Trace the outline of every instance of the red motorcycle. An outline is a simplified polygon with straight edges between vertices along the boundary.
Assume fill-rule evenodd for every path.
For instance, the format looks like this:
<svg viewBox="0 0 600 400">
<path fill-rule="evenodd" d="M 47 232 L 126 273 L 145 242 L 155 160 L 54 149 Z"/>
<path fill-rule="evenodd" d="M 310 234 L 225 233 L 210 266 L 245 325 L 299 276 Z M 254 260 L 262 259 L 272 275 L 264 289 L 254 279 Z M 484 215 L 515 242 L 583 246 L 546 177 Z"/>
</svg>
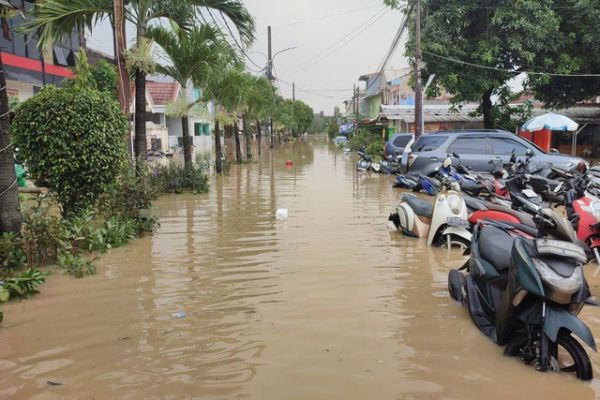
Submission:
<svg viewBox="0 0 600 400">
<path fill-rule="evenodd" d="M 567 183 L 569 187 L 565 195 L 565 206 L 568 217 L 577 232 L 577 237 L 588 245 L 599 265 L 600 263 L 600 200 L 588 194 L 586 190 L 589 183 L 589 177 L 578 176 Z"/>
</svg>

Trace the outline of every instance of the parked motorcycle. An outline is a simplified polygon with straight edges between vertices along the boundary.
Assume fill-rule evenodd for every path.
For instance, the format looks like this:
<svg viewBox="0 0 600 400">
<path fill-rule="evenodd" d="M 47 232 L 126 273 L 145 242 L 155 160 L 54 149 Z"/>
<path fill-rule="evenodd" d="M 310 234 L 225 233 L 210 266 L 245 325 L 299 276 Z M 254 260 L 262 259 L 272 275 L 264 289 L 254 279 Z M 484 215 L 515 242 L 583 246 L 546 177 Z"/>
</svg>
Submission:
<svg viewBox="0 0 600 400">
<path fill-rule="evenodd" d="M 467 208 L 456 183 L 444 182 L 444 188 L 436 197 L 433 204 L 410 193 L 402 194 L 395 213 L 390 214 L 389 220 L 393 222 L 396 228 L 408 236 L 422 238 L 427 237 L 427 244 L 445 247 L 457 246 L 463 248 L 469 248 L 472 234 L 468 231 Z"/>
<path fill-rule="evenodd" d="M 416 191 L 420 190 L 420 183 L 418 177 L 411 175 L 405 174 L 403 175 L 397 175 L 396 180 L 393 185 L 393 187 L 405 188 Z"/>
<path fill-rule="evenodd" d="M 586 380 L 592 379 L 593 373 L 588 355 L 573 335 L 577 336 L 595 351 L 596 345 L 591 331 L 577 316 L 590 295 L 582 267 L 587 260 L 584 250 L 575 243 L 538 237 L 534 239 L 511 235 L 507 230 L 492 223 L 476 225 L 473 234 L 470 259 L 461 270 L 466 269 L 466 275 L 457 270 L 450 270 L 448 285 L 451 296 L 460 303 L 466 305 L 476 326 L 493 341 L 500 345 L 506 345 L 505 354 L 509 356 L 518 356 L 527 364 L 535 363 L 537 370 L 574 373 L 579 379 Z M 544 231 L 541 223 L 537 236 L 543 236 Z"/>
<path fill-rule="evenodd" d="M 358 151 L 360 152 L 357 152 L 360 157 L 360 158 L 357 164 L 357 171 L 362 172 L 364 172 L 370 169 L 372 164 L 372 158 L 368 155 L 362 151 Z"/>
</svg>

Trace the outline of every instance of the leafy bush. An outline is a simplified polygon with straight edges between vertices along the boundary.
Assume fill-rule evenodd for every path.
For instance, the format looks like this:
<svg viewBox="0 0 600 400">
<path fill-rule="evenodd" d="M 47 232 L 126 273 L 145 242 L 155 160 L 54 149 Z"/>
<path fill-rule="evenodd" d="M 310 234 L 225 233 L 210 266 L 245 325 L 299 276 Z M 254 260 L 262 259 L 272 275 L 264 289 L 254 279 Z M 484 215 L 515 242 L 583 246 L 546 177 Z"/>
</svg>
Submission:
<svg viewBox="0 0 600 400">
<path fill-rule="evenodd" d="M 34 294 L 38 293 L 37 286 L 38 286 L 45 282 L 45 274 L 36 269 L 29 268 L 20 275 L 16 276 L 1 278 L 3 279 L 0 283 L 0 302 L 5 302 L 14 297 L 30 297 Z"/>
<path fill-rule="evenodd" d="M 67 251 L 59 250 L 57 258 L 57 265 L 61 268 L 66 269 L 68 273 L 72 275 L 77 278 L 80 278 L 86 275 L 94 275 L 96 272 L 96 266 L 92 264 L 91 260 L 87 258 L 79 253 L 74 253 Z"/>
<path fill-rule="evenodd" d="M 24 224 L 22 234 L 22 247 L 26 257 L 27 265 L 31 267 L 45 261 L 56 259 L 57 249 L 64 245 L 65 239 L 65 228 L 61 218 L 50 213 L 50 208 L 44 205 L 40 202 L 37 206 L 23 210 L 24 220 Z"/>
<path fill-rule="evenodd" d="M 22 268 L 26 263 L 26 258 L 25 253 L 22 248 L 22 244 L 21 239 L 11 232 L 7 232 L 0 236 L 0 267 L 3 273 Z"/>
<path fill-rule="evenodd" d="M 182 165 L 178 165 L 172 162 L 167 165 L 159 166 L 150 174 L 149 181 L 151 186 L 160 192 L 167 193 L 182 193 L 187 190 L 197 193 L 203 193 L 208 191 L 208 182 L 207 167 L 202 164 L 195 164 L 190 167 L 186 168 Z"/>
<path fill-rule="evenodd" d="M 50 86 L 17 107 L 12 127 L 14 145 L 20 149 L 21 156 L 27 161 L 31 176 L 48 182 L 50 186 L 57 194 L 64 215 L 91 208 L 97 203 L 99 197 L 116 178 L 121 170 L 126 159 L 126 143 L 127 121 L 119 107 L 118 103 L 107 94 L 96 91 L 73 88 L 58 89 Z"/>
<path fill-rule="evenodd" d="M 157 188 L 152 185 L 147 183 L 149 179 L 146 175 L 140 179 L 136 175 L 135 168 L 131 167 L 123 170 L 115 182 L 109 185 L 106 191 L 102 197 L 98 208 L 100 213 L 107 219 L 116 216 L 127 219 L 133 218 L 137 219 L 140 218 L 141 211 L 150 208 L 152 202 L 158 195 Z"/>
</svg>

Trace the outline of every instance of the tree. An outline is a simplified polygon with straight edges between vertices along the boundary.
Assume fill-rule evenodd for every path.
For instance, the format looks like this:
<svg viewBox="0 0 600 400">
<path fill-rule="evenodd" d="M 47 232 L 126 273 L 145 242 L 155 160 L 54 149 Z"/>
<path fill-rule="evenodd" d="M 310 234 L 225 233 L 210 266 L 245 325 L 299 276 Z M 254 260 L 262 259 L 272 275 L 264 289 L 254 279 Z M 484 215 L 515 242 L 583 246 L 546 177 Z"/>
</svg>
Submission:
<svg viewBox="0 0 600 400">
<path fill-rule="evenodd" d="M 10 130 L 9 103 L 6 87 L 6 81 L 3 64 L 0 57 L 0 191 L 0 234 L 7 232 L 12 232 L 19 235 L 21 231 L 22 218 L 19 201 L 14 159 L 13 150 L 9 134 Z M 4 0 L 0 0 L 0 11 L 1 21 L 3 26 L 7 24 L 6 19 L 12 17 L 19 12 L 22 16 L 22 11 L 17 7 Z"/>
<path fill-rule="evenodd" d="M 96 90 L 107 93 L 118 100 L 118 78 L 116 70 L 114 66 L 104 60 L 100 60 L 97 64 L 93 66 L 89 64 L 85 51 L 82 47 L 78 54 L 78 60 L 77 67 L 74 68 L 75 78 L 66 80 L 64 86 L 82 89 Z"/>
<path fill-rule="evenodd" d="M 257 143 L 258 155 L 260 156 L 261 152 L 262 132 L 261 125 L 261 121 L 269 117 L 275 108 L 275 101 L 276 99 L 275 90 L 272 84 L 267 78 L 261 77 L 252 77 L 249 81 L 246 97 L 247 107 L 246 113 L 250 119 L 254 119 L 256 121 L 257 131 Z"/>
<path fill-rule="evenodd" d="M 443 89 L 454 95 L 451 100 L 454 105 L 471 101 L 480 102 L 479 114 L 483 114 L 485 128 L 495 128 L 493 97 L 511 92 L 501 90 L 514 75 L 503 70 L 518 70 L 530 65 L 534 62 L 536 54 L 548 46 L 552 46 L 557 28 L 557 17 L 552 7 L 554 0 L 522 0 L 514 4 L 509 4 L 502 0 L 490 0 L 483 6 L 480 0 L 467 0 L 451 4 L 442 0 L 423 0 L 422 41 L 423 56 L 426 63 L 422 76 L 425 80 L 433 73 L 436 78 L 428 91 L 428 95 L 435 96 Z M 414 32 L 410 29 L 410 36 L 407 46 L 407 55 L 414 55 Z M 471 66 L 466 63 L 484 66 L 483 68 Z M 393 0 L 385 0 L 389 3 L 398 3 Z"/>
<path fill-rule="evenodd" d="M 232 124 L 238 119 L 231 114 L 240 106 L 244 95 L 244 84 L 245 78 L 243 70 L 243 64 L 237 61 L 231 63 L 228 67 L 220 71 L 216 71 L 208 77 L 203 96 L 205 100 L 211 100 L 223 109 L 217 111 L 215 117 L 215 153 L 216 158 L 215 167 L 217 173 L 221 173 L 222 169 L 222 153 L 220 139 L 220 126 L 222 122 L 226 125 Z"/>
<path fill-rule="evenodd" d="M 135 153 L 137 158 L 145 162 L 147 150 L 146 131 L 146 76 L 155 65 L 150 56 L 151 45 L 147 38 L 147 31 L 152 22 L 161 19 L 173 20 L 183 29 L 188 29 L 197 22 L 196 16 L 200 6 L 217 11 L 230 19 L 238 31 L 243 44 L 247 45 L 253 43 L 255 26 L 254 20 L 240 0 L 130 0 L 125 7 L 124 19 L 136 28 L 136 46 L 127 53 L 127 68 L 135 77 L 136 102 L 135 119 Z M 47 0 L 35 4 L 31 11 L 33 18 L 23 23 L 21 28 L 22 32 L 40 31 L 38 46 L 43 49 L 52 42 L 62 39 L 71 34 L 74 29 L 81 31 L 93 28 L 94 24 L 106 17 L 113 17 L 115 8 L 112 0 Z"/>
<path fill-rule="evenodd" d="M 294 101 L 292 100 L 286 100 L 280 99 L 274 118 L 280 126 L 289 131 L 295 137 L 300 133 L 302 133 L 306 131 L 310 125 L 314 117 L 312 108 L 299 100 Z"/>
<path fill-rule="evenodd" d="M 205 24 L 192 28 L 188 33 L 173 23 L 170 29 L 159 27 L 152 27 L 148 29 L 148 36 L 154 40 L 164 51 L 168 58 L 168 64 L 157 65 L 157 71 L 174 79 L 181 84 L 183 100 L 181 107 L 177 107 L 178 115 L 173 116 L 181 117 L 184 149 L 184 163 L 186 168 L 190 168 L 192 164 L 192 138 L 189 132 L 189 117 L 193 110 L 195 105 L 188 105 L 187 94 L 188 83 L 192 82 L 196 88 L 204 87 L 209 76 L 222 69 L 225 56 L 230 57 L 232 50 L 217 27 Z"/>
<path fill-rule="evenodd" d="M 569 76 L 530 75 L 525 83 L 528 88 L 533 91 L 535 97 L 551 107 L 565 107 L 570 106 L 578 102 L 588 100 L 600 94 L 600 79 L 596 76 L 573 76 L 577 74 L 596 73 L 600 72 L 600 26 L 598 22 L 600 18 L 600 1 L 596 0 L 585 1 L 565 0 L 554 0 L 554 7 L 559 10 L 555 16 L 558 20 L 559 27 L 551 41 L 545 41 L 552 44 L 543 47 L 535 55 L 533 64 L 540 67 L 535 69 L 539 72 L 547 72 L 573 75 Z"/>
<path fill-rule="evenodd" d="M 79 87 L 59 89 L 49 85 L 38 94 L 18 105 L 12 127 L 14 144 L 19 147 L 33 177 L 47 181 L 57 194 L 65 215 L 95 206 L 99 198 L 120 173 L 126 160 L 126 149 L 125 134 L 127 130 L 127 121 L 116 100 L 106 93 Z"/>
</svg>

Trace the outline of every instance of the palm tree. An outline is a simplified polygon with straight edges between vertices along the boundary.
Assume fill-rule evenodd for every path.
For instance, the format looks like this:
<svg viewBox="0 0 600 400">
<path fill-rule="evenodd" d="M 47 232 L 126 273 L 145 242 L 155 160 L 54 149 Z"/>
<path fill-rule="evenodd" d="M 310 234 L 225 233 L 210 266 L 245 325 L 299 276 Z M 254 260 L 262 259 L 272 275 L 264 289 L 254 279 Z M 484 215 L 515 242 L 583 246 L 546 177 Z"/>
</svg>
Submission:
<svg viewBox="0 0 600 400">
<path fill-rule="evenodd" d="M 203 24 L 186 32 L 173 23 L 170 29 L 162 27 L 149 27 L 147 36 L 152 39 L 163 49 L 167 56 L 169 64 L 165 65 L 157 65 L 157 71 L 172 78 L 182 86 L 183 103 L 181 107 L 176 108 L 182 120 L 182 126 L 184 150 L 184 163 L 186 168 L 191 167 L 192 163 L 192 138 L 189 133 L 189 127 L 188 118 L 194 104 L 188 105 L 187 96 L 187 89 L 190 81 L 198 88 L 202 88 L 206 83 L 209 76 L 224 68 L 224 63 L 233 55 L 233 51 L 224 38 L 221 31 L 215 26 Z"/>
<path fill-rule="evenodd" d="M 0 234 L 7 232 L 13 232 L 17 234 L 21 233 L 22 216 L 20 212 L 14 157 L 9 135 L 10 129 L 9 104 L 6 87 L 6 82 L 3 63 L 0 57 L 0 170 Z M 10 17 L 16 12 L 23 15 L 23 12 L 16 6 L 5 0 L 0 0 L 0 8 L 1 22 L 4 27 L 7 23 L 6 18 Z"/>
<path fill-rule="evenodd" d="M 215 125 L 216 172 L 220 173 L 222 169 L 221 157 L 220 132 L 220 122 L 223 121 L 233 124 L 238 118 L 231 118 L 231 113 L 237 115 L 237 112 L 243 104 L 245 93 L 245 84 L 246 76 L 243 70 L 244 66 L 241 62 L 235 62 L 223 71 L 219 71 L 211 75 L 207 81 L 204 94 L 206 99 L 212 100 L 224 109 L 224 117 L 217 116 Z M 237 138 L 238 132 L 236 126 L 235 133 Z"/>
<path fill-rule="evenodd" d="M 136 105 L 135 114 L 135 152 L 137 158 L 145 161 L 147 148 L 146 133 L 146 74 L 150 71 L 149 67 L 154 65 L 150 59 L 143 60 L 143 54 L 148 52 L 147 31 L 153 21 L 161 18 L 174 21 L 183 29 L 189 29 L 195 22 L 200 8 L 204 7 L 217 11 L 230 19 L 237 30 L 244 45 L 248 45 L 254 41 L 255 21 L 240 0 L 130 0 L 125 7 L 125 19 L 136 27 L 136 45 L 134 49 L 138 56 L 134 57 L 137 63 L 128 63 L 129 72 L 135 74 Z M 48 0 L 41 2 L 37 2 L 31 12 L 34 18 L 22 24 L 21 32 L 40 31 L 38 46 L 44 49 L 50 42 L 59 41 L 71 34 L 74 29 L 81 31 L 86 28 L 91 30 L 94 24 L 106 17 L 112 18 L 114 11 L 113 0 Z"/>
<path fill-rule="evenodd" d="M 247 88 L 246 101 L 247 105 L 246 114 L 251 118 L 256 120 L 257 130 L 257 140 L 258 154 L 261 155 L 261 143 L 262 139 L 261 120 L 266 118 L 274 111 L 276 97 L 274 88 L 270 81 L 263 77 L 251 77 Z"/>
</svg>

